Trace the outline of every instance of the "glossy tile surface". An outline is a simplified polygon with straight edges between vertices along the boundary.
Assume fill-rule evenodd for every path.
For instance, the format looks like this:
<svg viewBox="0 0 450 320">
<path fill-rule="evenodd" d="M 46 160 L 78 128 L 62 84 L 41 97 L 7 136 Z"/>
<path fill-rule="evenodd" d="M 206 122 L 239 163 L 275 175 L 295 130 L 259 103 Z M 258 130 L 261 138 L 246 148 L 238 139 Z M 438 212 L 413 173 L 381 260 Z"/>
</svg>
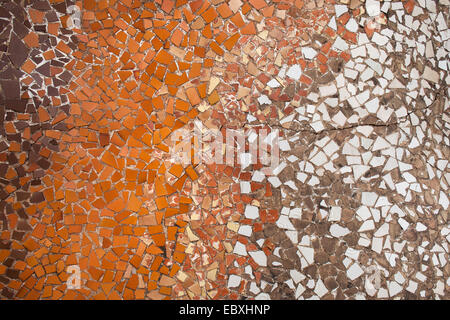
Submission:
<svg viewBox="0 0 450 320">
<path fill-rule="evenodd" d="M 449 61 L 450 43 L 449 0 L 384 1 L 372 0 L 164 0 L 148 1 L 126 0 L 21 0 L 0 2 L 0 298 L 14 299 L 449 299 L 449 224 L 450 144 Z M 200 127 L 210 130 L 244 129 L 279 134 L 279 166 L 269 171 L 262 162 L 207 163 L 195 160 L 193 153 L 188 164 L 173 161 L 179 146 L 172 137 L 182 130 Z M 80 276 L 79 288 L 72 287 L 75 274 Z M 248 153 L 253 142 L 245 141 L 243 151 Z"/>
</svg>

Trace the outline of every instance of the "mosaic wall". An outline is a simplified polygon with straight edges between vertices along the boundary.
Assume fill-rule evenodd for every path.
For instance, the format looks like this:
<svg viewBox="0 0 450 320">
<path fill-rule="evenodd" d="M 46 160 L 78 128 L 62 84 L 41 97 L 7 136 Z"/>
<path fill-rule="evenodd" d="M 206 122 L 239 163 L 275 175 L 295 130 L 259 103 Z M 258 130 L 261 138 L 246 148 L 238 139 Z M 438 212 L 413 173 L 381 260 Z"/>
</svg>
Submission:
<svg viewBox="0 0 450 320">
<path fill-rule="evenodd" d="M 376 0 L 97 0 L 0 0 L 0 298 L 5 299 L 449 299 L 450 282 L 449 245 L 450 125 L 450 61 L 449 0 L 380 1 Z M 278 133 L 279 165 L 270 169 L 259 160 L 250 163 L 237 157 L 233 163 L 176 162 L 173 157 L 180 142 L 171 138 L 178 132 L 201 125 L 206 130 L 245 129 L 260 132 Z M 245 156 L 255 140 L 250 137 L 242 146 Z M 231 139 L 219 147 L 233 148 Z M 275 151 L 269 140 L 268 153 Z"/>
</svg>

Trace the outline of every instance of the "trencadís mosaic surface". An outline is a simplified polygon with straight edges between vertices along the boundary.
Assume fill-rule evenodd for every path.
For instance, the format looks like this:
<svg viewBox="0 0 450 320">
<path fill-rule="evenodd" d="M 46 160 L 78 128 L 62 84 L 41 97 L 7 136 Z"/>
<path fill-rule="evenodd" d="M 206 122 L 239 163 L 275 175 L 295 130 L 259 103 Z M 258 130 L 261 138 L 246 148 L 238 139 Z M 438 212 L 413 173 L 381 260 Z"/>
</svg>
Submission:
<svg viewBox="0 0 450 320">
<path fill-rule="evenodd" d="M 5 299 L 449 299 L 449 246 L 450 148 L 449 55 L 450 49 L 449 0 L 380 1 L 376 0 L 83 0 L 0 0 L 0 298 Z M 276 165 L 269 166 L 251 148 L 262 141 Z M 216 144 L 203 138 L 211 132 L 226 138 Z M 224 149 L 237 156 L 229 161 L 221 160 Z M 193 146 L 182 161 L 180 148 Z M 244 132 L 242 140 L 230 136 L 229 132 Z M 214 158 L 196 157 L 208 153 Z"/>
</svg>

